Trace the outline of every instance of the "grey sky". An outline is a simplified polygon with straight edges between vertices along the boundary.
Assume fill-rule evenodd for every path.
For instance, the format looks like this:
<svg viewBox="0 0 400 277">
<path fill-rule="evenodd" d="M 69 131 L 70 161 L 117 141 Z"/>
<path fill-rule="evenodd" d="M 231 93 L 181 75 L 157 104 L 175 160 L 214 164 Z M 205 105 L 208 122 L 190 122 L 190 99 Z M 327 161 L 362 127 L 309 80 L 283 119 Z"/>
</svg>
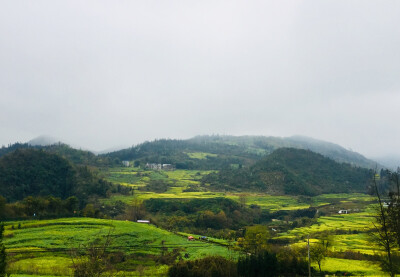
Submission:
<svg viewBox="0 0 400 277">
<path fill-rule="evenodd" d="M 215 134 L 283 136 L 298 134 L 334 142 L 368 156 L 376 156 L 394 153 L 400 155 L 400 128 L 396 125 L 400 115 L 400 1 L 243 1 L 51 1 L 30 1 L 0 0 L 0 145 L 20 141 L 24 142 L 43 134 L 56 137 L 68 143 L 95 150 L 101 150 L 121 145 L 130 145 L 157 138 L 187 138 L 201 134 Z"/>
</svg>

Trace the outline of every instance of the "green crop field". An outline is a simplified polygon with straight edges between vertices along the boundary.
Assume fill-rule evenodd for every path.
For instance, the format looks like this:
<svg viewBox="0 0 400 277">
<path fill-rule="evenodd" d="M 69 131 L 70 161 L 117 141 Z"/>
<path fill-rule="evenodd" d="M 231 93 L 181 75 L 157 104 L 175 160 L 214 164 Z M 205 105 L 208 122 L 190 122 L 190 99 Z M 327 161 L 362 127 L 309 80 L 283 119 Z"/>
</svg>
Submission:
<svg viewBox="0 0 400 277">
<path fill-rule="evenodd" d="M 162 241 L 168 249 L 181 248 L 183 254 L 187 254 L 188 259 L 194 259 L 213 254 L 227 256 L 231 255 L 227 248 L 215 244 L 198 241 L 188 241 L 185 237 L 174 234 L 151 225 L 141 224 L 132 222 L 85 218 L 67 218 L 63 219 L 21 222 L 21 229 L 11 229 L 19 222 L 7 222 L 5 236 L 5 245 L 10 257 L 9 269 L 11 273 L 53 275 L 69 275 L 71 271 L 70 249 L 86 245 L 95 238 L 104 237 L 111 231 L 112 251 L 120 251 L 142 257 L 158 255 L 161 253 Z M 149 265 L 149 269 L 156 271 L 158 267 L 150 259 L 143 264 Z"/>
<path fill-rule="evenodd" d="M 367 196 L 356 197 L 353 195 L 340 195 L 341 202 L 335 202 L 335 205 L 352 204 L 358 203 L 356 207 L 365 207 L 361 210 L 363 211 L 340 215 L 336 213 L 325 216 L 320 216 L 315 224 L 305 227 L 295 228 L 287 232 L 279 233 L 276 238 L 281 239 L 286 239 L 292 242 L 291 247 L 305 247 L 308 235 L 310 238 L 310 247 L 319 242 L 318 237 L 325 234 L 329 234 L 330 246 L 330 251 L 335 252 L 341 252 L 350 251 L 357 253 L 372 255 L 378 255 L 382 254 L 382 250 L 377 247 L 372 241 L 371 232 L 373 228 L 374 217 L 373 216 L 374 204 L 367 204 L 371 199 Z M 382 276 L 384 275 L 377 263 L 361 260 L 352 260 L 327 257 L 322 264 L 322 270 L 333 273 L 339 270 L 342 272 L 347 272 L 357 276 Z M 325 199 L 329 197 L 336 198 L 333 196 L 325 195 L 318 198 Z M 319 268 L 314 263 L 314 268 Z M 359 204 L 365 202 L 363 206 Z"/>
<path fill-rule="evenodd" d="M 219 156 L 217 154 L 201 152 L 188 152 L 190 153 L 186 153 L 190 158 L 195 159 L 207 159 L 207 157 L 215 157 Z"/>
<path fill-rule="evenodd" d="M 343 272 L 343 274 L 349 275 L 349 273 L 354 276 L 385 276 L 384 272 L 382 272 L 378 265 L 374 263 L 367 261 L 353 260 L 333 258 L 328 257 L 322 262 L 321 269 L 328 272 L 334 273 L 338 271 Z M 316 269 L 318 269 L 318 265 L 313 263 L 312 266 Z"/>
<path fill-rule="evenodd" d="M 350 233 L 351 231 L 366 232 L 374 226 L 370 223 L 374 220 L 373 219 L 370 214 L 363 212 L 364 213 L 359 213 L 340 215 L 322 216 L 318 218 L 317 224 L 307 227 L 296 228 L 286 233 L 281 234 L 281 237 L 297 239 L 295 238 L 301 238 L 309 234 L 314 234 L 329 231 L 335 232 L 340 231 L 346 231 Z"/>
<path fill-rule="evenodd" d="M 124 185 L 131 186 L 135 188 L 146 185 L 152 180 L 162 180 L 171 184 L 175 187 L 179 187 L 183 189 L 187 188 L 189 185 L 198 184 L 200 180 L 204 175 L 208 174 L 213 171 L 184 170 L 162 171 L 145 170 L 138 168 L 129 168 L 117 167 L 105 170 L 103 173 L 108 181 Z"/>
<path fill-rule="evenodd" d="M 144 200 L 152 198 L 177 198 L 181 199 L 226 197 L 238 201 L 240 197 L 244 197 L 247 205 L 256 205 L 262 208 L 272 211 L 305 209 L 311 207 L 318 207 L 326 205 L 338 204 L 342 208 L 348 208 L 355 205 L 354 203 L 365 203 L 374 199 L 370 196 L 358 193 L 344 194 L 326 194 L 314 197 L 292 196 L 275 196 L 259 193 L 234 193 L 212 192 L 203 187 L 203 191 L 184 191 L 191 185 L 200 185 L 201 178 L 213 171 L 185 170 L 161 171 L 144 170 L 139 168 L 129 168 L 119 167 L 108 169 L 105 173 L 109 181 L 138 188 L 147 184 L 152 180 L 164 180 L 172 185 L 165 193 L 158 193 L 135 190 L 135 196 L 126 196 L 116 195 L 104 201 L 111 202 L 119 200 L 129 204 L 135 198 L 140 200 Z"/>
</svg>

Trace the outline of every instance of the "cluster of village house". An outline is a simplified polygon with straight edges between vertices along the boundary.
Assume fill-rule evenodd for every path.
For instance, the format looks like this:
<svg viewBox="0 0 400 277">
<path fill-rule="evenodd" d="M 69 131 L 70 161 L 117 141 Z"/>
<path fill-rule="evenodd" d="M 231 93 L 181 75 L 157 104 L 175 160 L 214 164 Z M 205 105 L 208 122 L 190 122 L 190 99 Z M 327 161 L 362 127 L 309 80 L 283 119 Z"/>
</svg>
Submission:
<svg viewBox="0 0 400 277">
<path fill-rule="evenodd" d="M 151 163 L 147 163 L 146 166 L 146 168 L 154 170 L 173 170 L 174 168 L 172 164 L 161 164 Z"/>
<path fill-rule="evenodd" d="M 148 169 L 155 170 L 173 170 L 174 168 L 175 167 L 171 164 L 152 163 L 146 163 L 146 166 L 144 166 Z M 131 165 L 130 161 L 122 161 L 123 166 L 128 167 Z"/>
</svg>

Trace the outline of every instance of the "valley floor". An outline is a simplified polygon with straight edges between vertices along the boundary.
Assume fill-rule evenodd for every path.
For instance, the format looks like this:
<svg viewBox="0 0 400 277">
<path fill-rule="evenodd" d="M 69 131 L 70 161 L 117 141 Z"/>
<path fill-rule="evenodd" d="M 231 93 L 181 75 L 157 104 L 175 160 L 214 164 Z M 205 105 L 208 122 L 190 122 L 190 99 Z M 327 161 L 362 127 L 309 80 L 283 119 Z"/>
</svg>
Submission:
<svg viewBox="0 0 400 277">
<path fill-rule="evenodd" d="M 135 188 L 134 195 L 121 195 L 115 194 L 101 201 L 106 204 L 112 204 L 121 201 L 129 205 L 149 199 L 173 199 L 177 200 L 227 198 L 248 207 L 255 206 L 272 214 L 281 211 L 294 212 L 312 208 L 317 211 L 317 217 L 303 224 L 300 218 L 297 223 L 284 216 L 274 218 L 266 225 L 272 233 L 271 241 L 280 244 L 284 243 L 294 247 L 305 247 L 307 235 L 311 237 L 311 244 L 318 242 L 322 235 L 329 234 L 331 255 L 322 261 L 322 270 L 332 274 L 338 271 L 345 272 L 354 276 L 380 276 L 384 275 L 377 264 L 366 259 L 362 255 L 373 255 L 382 253 L 371 242 L 369 235 L 373 227 L 374 200 L 370 195 L 356 193 L 352 194 L 326 194 L 314 197 L 294 196 L 275 196 L 258 193 L 240 192 L 216 192 L 200 186 L 200 178 L 211 171 L 198 171 L 180 170 L 160 172 L 156 171 L 147 171 L 134 168 L 115 168 L 105 171 L 108 181 Z M 157 258 L 165 251 L 170 252 L 177 248 L 185 260 L 197 259 L 210 255 L 219 255 L 229 258 L 236 259 L 240 254 L 231 247 L 235 242 L 220 238 L 207 241 L 188 241 L 189 231 L 170 232 L 151 225 L 135 223 L 130 221 L 86 218 L 63 218 L 51 220 L 35 220 L 6 222 L 5 243 L 9 257 L 9 271 L 12 276 L 24 277 L 33 276 L 68 276 L 72 275 L 73 251 L 86 248 L 94 238 L 103 238 L 110 234 L 112 251 L 124 258 L 117 270 L 120 276 L 166 276 L 169 267 L 156 262 Z M 138 189 L 149 184 L 151 180 L 163 180 L 171 185 L 163 192 L 153 192 Z M 339 256 L 347 251 L 358 254 L 357 259 L 346 259 Z M 348 210 L 350 214 L 338 214 L 338 210 Z M 313 267 L 318 270 L 317 264 L 313 263 Z M 203 234 L 194 234 L 195 238 Z"/>
</svg>

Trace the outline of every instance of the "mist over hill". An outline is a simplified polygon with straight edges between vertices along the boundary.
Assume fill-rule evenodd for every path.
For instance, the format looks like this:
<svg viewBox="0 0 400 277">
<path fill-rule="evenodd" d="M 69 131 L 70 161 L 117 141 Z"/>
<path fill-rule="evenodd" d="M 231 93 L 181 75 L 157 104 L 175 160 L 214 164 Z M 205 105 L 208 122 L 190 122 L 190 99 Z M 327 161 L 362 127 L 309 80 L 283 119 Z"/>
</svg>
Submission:
<svg viewBox="0 0 400 277">
<path fill-rule="evenodd" d="M 399 159 L 380 159 L 383 165 L 371 160 L 356 152 L 352 151 L 333 143 L 302 136 L 282 137 L 212 135 L 205 135 L 183 140 L 175 139 L 160 139 L 152 141 L 147 141 L 131 147 L 114 151 L 91 152 L 87 150 L 77 149 L 48 136 L 40 136 L 25 143 L 16 143 L 0 149 L 0 157 L 5 154 L 21 148 L 31 148 L 44 149 L 49 152 L 58 154 L 78 164 L 105 166 L 113 164 L 118 165 L 124 160 L 136 161 L 137 165 L 149 163 L 165 163 L 172 164 L 179 169 L 201 169 L 205 170 L 220 169 L 233 164 L 245 166 L 250 166 L 260 159 L 280 148 L 292 148 L 309 150 L 334 160 L 340 163 L 347 163 L 353 166 L 368 168 L 381 168 L 385 166 L 391 169 L 396 169 Z M 200 158 L 195 153 L 202 153 Z"/>
<path fill-rule="evenodd" d="M 39 136 L 27 142 L 27 144 L 34 146 L 46 146 L 55 144 L 60 143 L 62 141 L 50 136 L 42 135 L 43 136 Z"/>
<path fill-rule="evenodd" d="M 219 168 L 225 163 L 248 165 L 280 148 L 293 148 L 309 150 L 330 158 L 340 163 L 346 163 L 356 166 L 368 168 L 376 168 L 377 162 L 368 159 L 359 153 L 348 150 L 336 144 L 301 136 L 294 136 L 285 138 L 277 137 L 253 136 L 225 136 L 213 135 L 211 136 L 197 136 L 193 138 L 185 140 L 162 139 L 149 142 L 145 142 L 129 148 L 105 154 L 106 157 L 117 158 L 121 160 L 137 160 L 145 163 L 147 162 L 168 163 L 177 164 L 177 167 L 192 169 L 215 169 L 215 165 Z M 193 152 L 202 152 L 212 154 L 207 156 L 205 160 L 200 160 L 187 155 Z"/>
<path fill-rule="evenodd" d="M 377 161 L 384 166 L 393 171 L 397 170 L 400 166 L 400 156 L 392 155 L 390 156 L 386 156 L 373 158 Z"/>
</svg>

